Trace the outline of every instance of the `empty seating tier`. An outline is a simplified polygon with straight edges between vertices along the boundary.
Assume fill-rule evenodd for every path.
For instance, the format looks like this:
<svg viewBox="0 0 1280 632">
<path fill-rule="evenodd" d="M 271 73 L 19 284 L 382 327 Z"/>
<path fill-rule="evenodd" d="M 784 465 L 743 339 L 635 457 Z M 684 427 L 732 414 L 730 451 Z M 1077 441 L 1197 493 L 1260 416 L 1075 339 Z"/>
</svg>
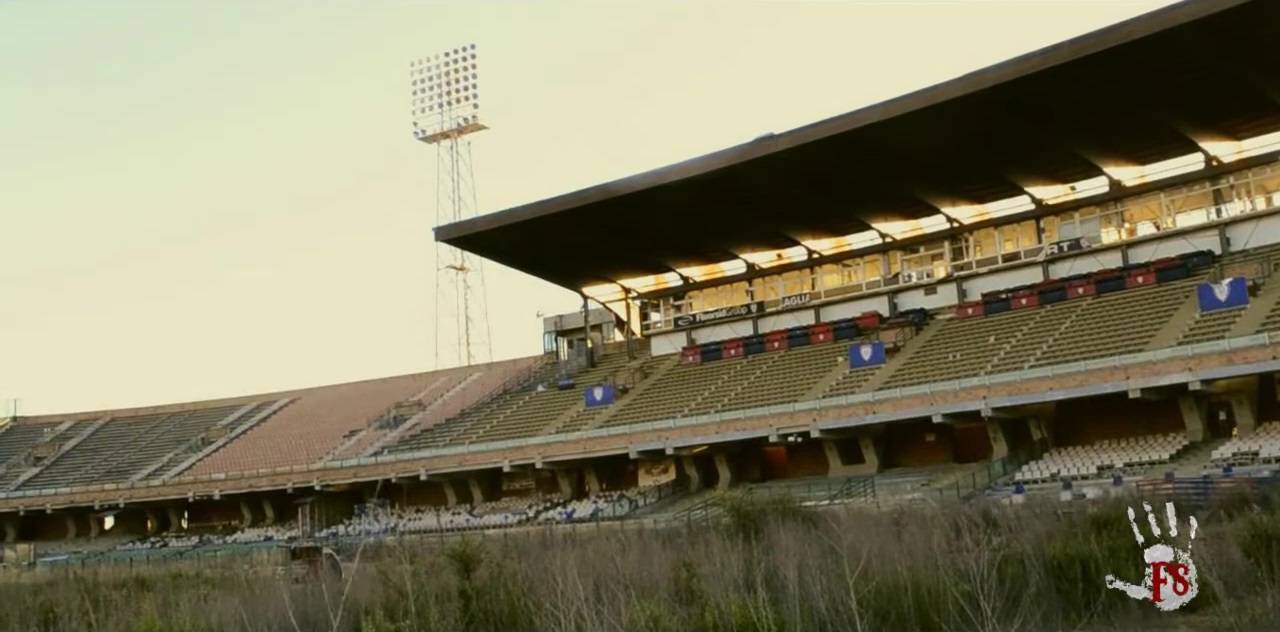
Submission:
<svg viewBox="0 0 1280 632">
<path fill-rule="evenodd" d="M 614 406 L 589 408 L 585 406 L 552 431 L 560 433 L 567 433 L 581 431 L 595 426 L 598 420 L 623 404 L 632 395 L 622 394 L 619 400 Z M 676 358 L 672 356 L 660 356 L 655 358 L 648 358 L 640 364 L 635 373 L 641 379 L 658 373 L 676 362 Z"/>
<path fill-rule="evenodd" d="M 16 464 L 7 472 L 0 476 L 0 491 L 5 491 L 21 485 L 36 472 L 54 459 L 59 457 L 59 453 L 68 450 L 67 445 L 83 434 L 92 431 L 93 427 L 102 422 L 102 420 L 82 419 L 64 425 L 61 431 L 52 433 L 38 444 L 45 448 L 43 456 L 35 459 L 36 446 L 33 447 L 24 463 Z"/>
<path fill-rule="evenodd" d="M 1104 440 L 1087 445 L 1056 447 L 1046 452 L 1043 456 L 1024 465 L 1015 475 L 1015 480 L 1030 483 L 1057 481 L 1064 479 L 1087 479 L 1132 473 L 1151 466 L 1168 462 L 1189 443 L 1185 433 L 1171 433 Z"/>
<path fill-rule="evenodd" d="M 1231 465 L 1240 466 L 1264 463 L 1280 463 L 1280 422 L 1273 421 L 1262 424 L 1251 435 L 1233 437 L 1222 445 L 1214 449 L 1210 458 L 1214 464 L 1221 466 Z"/>
<path fill-rule="evenodd" d="M 885 382 L 884 388 L 909 386 L 923 383 L 965 378 L 983 374 L 991 363 L 1041 319 L 1060 308 L 1071 309 L 1075 305 L 1063 304 L 1042 308 L 1010 312 L 1005 314 L 969 319 L 954 319 L 933 323 L 940 329 L 915 352 L 907 363 L 897 369 Z"/>
<path fill-rule="evenodd" d="M 30 466 L 30 452 L 33 447 L 53 434 L 59 428 L 60 423 L 40 423 L 12 422 L 0 432 L 0 491 L 8 489 Z"/>
<path fill-rule="evenodd" d="M 407 437 L 388 448 L 388 452 L 401 452 L 450 445 L 456 445 L 482 441 L 496 441 L 534 436 L 549 431 L 553 423 L 565 416 L 571 415 L 584 405 L 583 388 L 612 381 L 614 375 L 632 362 L 626 352 L 618 351 L 603 355 L 594 367 L 581 370 L 571 376 L 573 387 L 561 390 L 558 386 L 560 368 L 554 363 L 548 364 L 534 374 L 529 382 L 522 387 L 509 391 L 468 409 L 438 425 Z"/>
<path fill-rule="evenodd" d="M 742 360 L 725 360 L 704 364 L 679 364 L 659 376 L 644 391 L 619 403 L 620 408 L 602 426 L 609 427 L 644 421 L 689 416 L 691 410 L 702 400 L 717 393 L 724 394 L 736 385 L 742 371 L 750 371 L 771 360 L 780 354 L 761 354 Z"/>
<path fill-rule="evenodd" d="M 454 442 L 478 427 L 485 427 L 489 424 L 520 404 L 538 387 L 554 379 L 557 370 L 554 364 L 547 364 L 534 373 L 529 382 L 522 387 L 500 394 L 432 427 L 410 435 L 387 448 L 387 452 L 402 452 L 441 446 Z"/>
<path fill-rule="evenodd" d="M 172 453 L 195 439 L 204 435 L 210 429 L 241 409 L 243 405 L 230 405 L 183 412 L 166 415 L 150 434 L 137 436 L 130 450 L 108 465 L 104 463 L 105 470 L 97 477 L 97 482 L 119 482 L 124 481 L 165 459 Z"/>
<path fill-rule="evenodd" d="M 903 387 L 1067 363 L 1145 350 L 1157 333 L 1184 303 L 1194 299 L 1195 287 L 1205 276 L 1201 274 L 1184 280 L 1126 290 L 1083 299 L 1070 300 L 1041 307 L 978 318 L 944 320 L 930 325 L 939 328 L 918 350 L 883 383 L 884 388 Z M 1206 336 L 1217 332 L 1206 328 Z"/>
<path fill-rule="evenodd" d="M 1183 303 L 1193 300 L 1197 284 L 1203 281 L 1205 275 L 1199 274 L 1185 280 L 1132 289 L 1088 299 L 1073 324 L 1062 332 L 1055 341 L 1032 361 L 1030 367 L 1045 366 L 1139 352 L 1145 349 L 1159 330 L 1165 325 Z"/>
<path fill-rule="evenodd" d="M 110 420 L 85 437 L 72 448 L 54 457 L 33 476 L 18 486 L 21 490 L 120 483 L 189 441 L 242 407 L 242 404 L 172 413 L 158 413 Z M 74 427 L 63 434 L 73 438 L 81 433 Z"/>
<path fill-rule="evenodd" d="M 816 386 L 817 382 L 839 368 L 848 369 L 848 350 L 852 343 L 843 341 L 837 343 L 817 345 L 790 350 L 782 353 L 768 354 L 764 357 L 772 356 L 771 360 L 742 384 L 740 389 L 725 400 L 717 403 L 716 412 L 796 402 Z"/>
<path fill-rule="evenodd" d="M 202 431 L 205 437 L 198 435 L 149 466 L 136 473 L 139 480 L 163 479 L 172 469 L 182 464 L 218 439 L 208 439 L 208 432 L 224 421 L 220 421 Z M 242 426 L 252 423 L 262 413 L 280 404 L 275 399 L 253 404 L 237 416 L 233 413 L 223 419 L 227 421 L 223 431 L 230 435 Z"/>
<path fill-rule="evenodd" d="M 1196 344 L 1224 339 L 1227 333 L 1246 310 L 1242 308 L 1206 312 L 1198 314 L 1187 326 L 1178 341 L 1178 345 Z"/>
<path fill-rule="evenodd" d="M 1280 301 L 1272 305 L 1258 327 L 1255 333 L 1267 333 L 1280 331 Z"/>
<path fill-rule="evenodd" d="M 547 389 L 533 392 L 521 405 L 486 427 L 480 428 L 463 439 L 468 443 L 523 438 L 547 432 L 551 423 L 565 415 L 584 407 L 584 389 L 610 381 L 616 371 L 627 365 L 629 360 L 625 352 L 602 356 L 596 367 L 583 370 L 573 376 L 574 387 L 565 390 Z"/>
<path fill-rule="evenodd" d="M 295 401 L 194 465 L 185 475 L 200 476 L 223 472 L 245 471 L 310 464 L 319 461 L 341 444 L 346 436 L 374 422 L 394 404 L 408 400 L 421 393 L 439 377 L 438 372 L 417 374 L 294 391 Z"/>
<path fill-rule="evenodd" d="M 10 461 L 27 453 L 33 446 L 55 430 L 59 424 L 55 423 L 38 423 L 12 422 L 0 431 L 0 468 L 4 468 Z"/>
</svg>

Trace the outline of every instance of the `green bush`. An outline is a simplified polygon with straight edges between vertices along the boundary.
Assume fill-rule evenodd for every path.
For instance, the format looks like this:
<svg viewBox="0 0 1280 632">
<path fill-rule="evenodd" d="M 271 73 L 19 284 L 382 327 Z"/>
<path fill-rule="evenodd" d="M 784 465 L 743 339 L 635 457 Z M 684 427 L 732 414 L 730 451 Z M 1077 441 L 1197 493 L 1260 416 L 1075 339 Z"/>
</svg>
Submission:
<svg viewBox="0 0 1280 632">
<path fill-rule="evenodd" d="M 1253 566 L 1264 583 L 1274 586 L 1280 583 L 1280 520 L 1273 514 L 1260 514 L 1248 516 L 1243 521 L 1238 539 L 1238 545 L 1242 554 Z"/>
<path fill-rule="evenodd" d="M 801 505 L 794 497 L 781 495 L 759 496 L 736 492 L 730 492 L 723 495 L 720 502 L 725 517 L 724 525 L 731 534 L 738 537 L 750 539 L 758 539 L 769 525 L 791 525 L 812 526 L 815 522 L 815 517 L 812 511 Z"/>
</svg>

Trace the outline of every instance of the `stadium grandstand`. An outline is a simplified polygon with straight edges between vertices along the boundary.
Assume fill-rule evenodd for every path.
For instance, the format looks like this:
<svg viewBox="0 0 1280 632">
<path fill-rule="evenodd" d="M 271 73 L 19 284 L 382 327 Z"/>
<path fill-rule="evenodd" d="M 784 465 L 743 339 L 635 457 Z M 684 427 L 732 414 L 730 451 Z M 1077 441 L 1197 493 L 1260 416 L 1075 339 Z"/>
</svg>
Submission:
<svg viewBox="0 0 1280 632">
<path fill-rule="evenodd" d="M 369 381 L 169 406 L 14 418 L 0 424 L 0 539 L 8 556 L 25 544 L 46 552 L 99 547 L 108 555 L 225 545 L 658 516 L 710 511 L 717 491 L 743 486 L 825 502 L 921 498 L 967 481 L 968 498 L 1155 479 L 1268 471 L 1280 463 L 1280 276 L 1280 140 L 1280 3 L 1258 0 L 1182 3 L 878 104 L 646 173 L 436 228 L 436 239 L 582 295 L 582 312 L 546 318 L 543 355 Z"/>
</svg>

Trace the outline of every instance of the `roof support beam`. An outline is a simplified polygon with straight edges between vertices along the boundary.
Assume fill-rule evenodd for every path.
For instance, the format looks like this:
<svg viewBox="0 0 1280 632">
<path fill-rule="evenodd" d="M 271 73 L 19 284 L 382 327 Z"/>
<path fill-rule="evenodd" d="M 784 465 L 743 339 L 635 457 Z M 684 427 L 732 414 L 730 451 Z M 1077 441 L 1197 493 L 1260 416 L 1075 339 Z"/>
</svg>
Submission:
<svg viewBox="0 0 1280 632">
<path fill-rule="evenodd" d="M 951 228 L 955 229 L 962 228 L 964 225 L 951 215 L 946 213 L 940 207 L 938 210 L 938 214 L 944 217 L 947 221 Z"/>
<path fill-rule="evenodd" d="M 868 224 L 871 230 L 875 232 L 885 243 L 898 241 L 895 237 L 881 230 L 873 225 Z"/>
<path fill-rule="evenodd" d="M 605 276 L 599 276 L 598 278 L 604 281 L 608 284 L 614 285 L 620 288 L 624 297 L 633 296 L 639 294 L 640 290 L 630 287 L 615 279 Z"/>
<path fill-rule="evenodd" d="M 745 258 L 740 255 L 735 255 L 736 259 L 743 262 L 748 272 L 753 272 L 760 271 L 762 268 L 757 264 Z"/>
<path fill-rule="evenodd" d="M 823 254 L 815 250 L 793 236 L 784 232 L 780 231 L 776 234 L 795 247 L 799 247 L 805 250 L 807 257 L 811 259 L 821 257 Z"/>
<path fill-rule="evenodd" d="M 697 282 L 696 280 L 684 274 L 674 267 L 668 265 L 667 268 L 670 272 L 675 274 L 680 280 L 683 285 L 689 285 L 693 284 Z"/>
<path fill-rule="evenodd" d="M 1219 166 L 1224 164 L 1220 158 L 1210 153 L 1202 147 L 1199 151 L 1204 157 L 1206 166 Z"/>
</svg>

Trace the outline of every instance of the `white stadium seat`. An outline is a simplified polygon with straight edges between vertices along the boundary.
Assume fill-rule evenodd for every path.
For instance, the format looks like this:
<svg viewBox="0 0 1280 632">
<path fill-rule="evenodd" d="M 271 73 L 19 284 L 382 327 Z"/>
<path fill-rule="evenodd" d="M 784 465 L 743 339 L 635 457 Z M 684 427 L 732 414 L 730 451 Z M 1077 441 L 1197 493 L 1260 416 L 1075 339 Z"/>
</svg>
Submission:
<svg viewBox="0 0 1280 632">
<path fill-rule="evenodd" d="M 1259 463 L 1271 463 L 1280 461 L 1280 422 L 1272 421 L 1258 426 L 1253 433 L 1247 436 L 1235 436 L 1211 452 L 1211 462 L 1218 466 L 1235 465 L 1249 465 Z"/>
<path fill-rule="evenodd" d="M 1105 477 L 1128 468 L 1144 467 L 1160 463 L 1166 463 L 1189 443 L 1184 433 L 1174 433 L 1110 439 L 1088 445 L 1068 446 L 1052 448 L 1039 458 L 1024 465 L 1015 475 L 1014 480 L 1021 482 L 1044 482 L 1064 479 L 1084 479 Z"/>
</svg>

